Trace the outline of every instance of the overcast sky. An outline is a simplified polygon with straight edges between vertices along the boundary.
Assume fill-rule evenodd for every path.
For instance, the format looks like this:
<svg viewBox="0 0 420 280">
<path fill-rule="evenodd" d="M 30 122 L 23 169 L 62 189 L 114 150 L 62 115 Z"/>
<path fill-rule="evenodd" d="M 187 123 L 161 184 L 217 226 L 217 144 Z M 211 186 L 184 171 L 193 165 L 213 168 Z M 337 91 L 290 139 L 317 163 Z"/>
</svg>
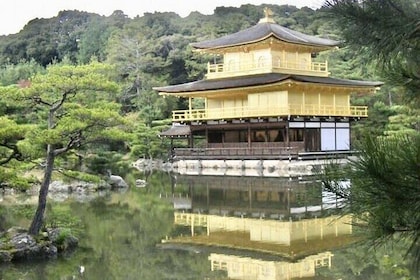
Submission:
<svg viewBox="0 0 420 280">
<path fill-rule="evenodd" d="M 198 11 L 204 14 L 212 14 L 215 8 L 219 6 L 229 6 L 238 7 L 243 4 L 252 4 L 257 5 L 264 4 L 276 4 L 280 5 L 287 4 L 293 5 L 299 8 L 305 6 L 315 9 L 319 8 L 322 4 L 324 0 L 2 0 L 0 6 L 0 35 L 4 35 L 18 33 L 24 26 L 29 21 L 35 18 L 50 18 L 56 16 L 60 10 L 74 10 L 85 11 L 107 16 L 116 10 L 121 10 L 131 18 L 138 15 L 142 16 L 144 12 L 174 12 L 183 17 L 187 16 L 192 11 Z"/>
</svg>

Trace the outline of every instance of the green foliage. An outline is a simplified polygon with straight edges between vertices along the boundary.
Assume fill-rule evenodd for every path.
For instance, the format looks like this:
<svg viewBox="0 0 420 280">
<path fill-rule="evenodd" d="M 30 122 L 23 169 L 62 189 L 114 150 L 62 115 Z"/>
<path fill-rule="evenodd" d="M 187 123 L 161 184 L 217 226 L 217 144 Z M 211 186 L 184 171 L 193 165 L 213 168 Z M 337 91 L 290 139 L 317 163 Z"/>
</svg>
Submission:
<svg viewBox="0 0 420 280">
<path fill-rule="evenodd" d="M 10 168 L 0 167 L 0 184 L 1 186 L 5 186 L 16 189 L 16 190 L 20 191 L 24 191 L 30 189 L 32 185 L 36 182 L 38 182 L 33 178 L 29 177 L 29 178 L 23 176 L 24 172 L 18 169 Z"/>
<path fill-rule="evenodd" d="M 326 279 L 344 279 L 349 280 L 364 279 L 393 280 L 397 279 L 404 280 L 412 280 L 417 279 L 410 271 L 410 266 L 404 256 L 408 243 L 404 240 L 398 240 L 398 237 L 393 240 L 388 241 L 382 246 L 372 247 L 369 242 L 362 242 L 333 252 L 333 265 L 328 269 L 316 271 Z"/>
<path fill-rule="evenodd" d="M 371 135 L 372 137 L 379 136 L 383 136 L 389 122 L 390 117 L 396 115 L 396 113 L 393 107 L 385 105 L 383 102 L 379 101 L 373 104 L 370 108 L 369 113 L 369 117 L 365 119 L 359 121 L 353 125 L 353 139 L 352 143 L 357 143 L 366 135 Z"/>
<path fill-rule="evenodd" d="M 26 227 L 29 223 L 30 219 L 32 218 L 33 214 L 35 208 L 34 205 L 20 204 L 6 205 L 3 203 L 0 207 L 0 232 L 8 229 L 13 226 Z"/>
<path fill-rule="evenodd" d="M 44 71 L 44 68 L 33 59 L 29 61 L 24 60 L 16 64 L 7 63 L 3 65 L 0 69 L 0 84 L 5 86 L 10 85 L 17 84 L 26 80 L 28 80 L 37 73 Z"/>
<path fill-rule="evenodd" d="M 368 60 L 374 62 L 380 66 L 384 77 L 393 84 L 399 86 L 404 86 L 406 90 L 406 96 L 411 100 L 415 100 L 416 103 L 420 102 L 418 91 L 420 87 L 420 71 L 418 66 L 420 63 L 420 37 L 419 26 L 420 10 L 416 1 L 412 0 L 402 0 L 380 1 L 372 0 L 360 1 L 338 0 L 328 0 L 327 4 L 332 16 L 341 30 L 347 45 L 357 50 L 361 53 L 365 52 L 369 55 Z"/>
<path fill-rule="evenodd" d="M 419 100 L 418 89 L 420 88 L 419 61 L 420 54 L 419 11 L 417 2 L 410 0 L 377 1 L 373 0 L 360 1 L 338 0 L 328 0 L 326 11 L 335 21 L 348 45 L 355 50 L 366 55 L 362 56 L 365 61 L 377 64 L 382 75 L 394 88 L 387 88 L 381 98 L 374 103 L 373 114 L 363 125 L 365 132 L 370 134 L 361 141 L 359 158 L 351 163 L 349 170 L 337 169 L 331 166 L 326 169 L 324 182 L 326 187 L 349 200 L 349 211 L 357 216 L 366 225 L 366 231 L 376 244 L 385 244 L 384 240 L 396 238 L 407 242 L 407 259 L 413 263 L 414 273 L 419 274 L 420 253 L 419 234 L 420 214 L 419 194 L 420 178 L 420 144 L 418 108 Z M 342 188 L 337 182 L 337 178 L 348 178 L 353 183 L 350 191 Z M 394 92 L 398 99 L 409 100 L 407 104 L 399 105 L 392 104 Z M 404 270 L 395 270 L 395 274 L 401 277 L 406 276 Z M 378 137 L 378 135 L 393 135 L 388 137 Z M 386 99 L 390 105 L 384 105 Z"/>
<path fill-rule="evenodd" d="M 384 138 L 367 138 L 361 150 L 361 156 L 357 161 L 353 162 L 354 172 L 352 178 L 354 185 L 351 192 L 360 194 L 358 203 L 353 206 L 357 213 L 368 213 L 372 214 L 368 219 L 378 219 L 378 224 L 383 223 L 388 226 L 383 227 L 384 233 L 393 233 L 399 229 L 414 230 L 418 226 L 420 217 L 418 213 L 420 207 L 418 199 L 419 195 L 420 177 L 419 169 L 420 151 L 420 134 L 412 136 L 399 136 Z"/>
<path fill-rule="evenodd" d="M 29 188 L 32 183 L 35 183 L 33 178 L 23 176 L 26 167 L 21 163 L 27 159 L 28 155 L 24 149 L 22 149 L 22 141 L 28 132 L 29 126 L 25 125 L 19 125 L 14 121 L 5 117 L 0 117 L 0 185 L 11 187 L 21 190 L 25 190 Z"/>
<path fill-rule="evenodd" d="M 71 230 L 68 228 L 62 228 L 56 240 L 56 244 L 59 246 L 64 244 L 65 240 L 71 236 L 72 236 Z"/>
<path fill-rule="evenodd" d="M 118 86 L 108 80 L 106 75 L 111 68 L 106 65 L 97 63 L 82 66 L 56 65 L 48 66 L 46 75 L 38 75 L 33 78 L 31 86 L 22 90 L 24 100 L 30 106 L 34 106 L 40 112 L 49 112 L 54 114 L 49 120 L 50 129 L 47 129 L 47 119 L 31 132 L 31 143 L 50 144 L 65 146 L 77 139 L 83 139 L 83 143 L 73 143 L 80 147 L 83 144 L 90 143 L 105 138 L 113 137 L 118 138 L 121 134 L 115 135 L 113 128 L 124 124 L 124 120 L 119 114 L 119 105 L 113 102 L 111 93 L 118 90 Z"/>
<path fill-rule="evenodd" d="M 112 32 L 117 31 L 121 28 L 121 23 L 124 24 L 128 17 L 121 13 L 115 12 L 108 18 L 93 18 L 87 25 L 85 31 L 80 34 L 80 39 L 77 40 L 78 48 L 77 59 L 79 63 L 85 64 L 90 62 L 94 56 L 98 61 L 105 61 L 106 57 L 106 48 L 107 42 Z M 119 18 L 123 21 L 119 22 L 118 18 Z"/>
<path fill-rule="evenodd" d="M 163 139 L 159 137 L 159 133 L 163 131 L 167 126 L 167 125 L 148 126 L 145 122 L 139 119 L 135 130 L 136 137 L 131 143 L 131 151 L 130 156 L 133 158 L 145 158 L 149 159 L 158 158 L 164 158 L 168 155 L 169 149 L 169 143 L 167 139 Z"/>
<path fill-rule="evenodd" d="M 5 131 L 0 133 L 4 139 L 8 139 L 9 149 L 14 148 L 9 144 L 14 144 L 19 150 L 21 157 L 34 160 L 45 156 L 44 151 L 45 143 L 65 146 L 68 140 L 77 137 L 83 137 L 84 145 L 103 147 L 97 142 L 105 142 L 120 141 L 128 137 L 123 129 L 124 121 L 119 112 L 120 108 L 118 104 L 114 102 L 112 92 L 118 89 L 117 85 L 108 81 L 107 76 L 112 69 L 110 66 L 94 62 L 89 65 L 76 67 L 68 65 L 54 65 L 49 67 L 46 74 L 40 73 L 32 79 L 30 88 L 19 89 L 8 87 L 3 88 L 2 99 L 9 108 L 12 104 L 17 107 L 36 108 L 31 112 L 27 110 L 20 111 L 19 122 L 32 121 L 37 125 L 19 125 L 11 120 L 1 118 L 2 127 Z M 59 101 L 59 92 L 69 96 L 58 113 L 59 118 L 53 130 L 45 130 L 47 126 L 45 121 L 47 116 L 46 105 L 51 105 Z"/>
<path fill-rule="evenodd" d="M 0 117 L 0 138 L 2 143 L 10 142 L 15 143 L 23 138 L 28 127 L 26 126 L 21 126 L 19 125 L 14 121 L 5 117 Z"/>
<path fill-rule="evenodd" d="M 328 61 L 328 66 L 331 76 L 339 78 L 354 79 L 356 80 L 367 79 L 373 80 L 378 79 L 376 71 L 374 66 L 370 63 L 365 63 L 369 61 L 366 53 L 361 53 L 354 49 L 348 46 L 345 46 L 338 49 L 335 49 L 321 53 L 315 60 L 322 62 Z"/>
<path fill-rule="evenodd" d="M 60 156 L 79 149 L 85 145 L 109 139 L 116 140 L 123 134 L 115 133 L 123 127 L 124 123 L 123 117 L 119 115 L 119 105 L 111 101 L 109 93 L 117 91 L 118 86 L 108 79 L 109 66 L 93 62 L 88 65 L 75 66 L 54 64 L 48 67 L 45 75 L 36 75 L 33 79 L 30 87 L 22 89 L 22 98 L 28 105 L 46 113 L 30 139 L 34 148 L 44 147 L 45 155 L 45 167 L 44 174 L 40 189 L 39 202 L 35 215 L 28 232 L 33 235 L 37 235 L 41 229 L 45 212 L 48 189 L 56 163 L 56 158 Z"/>
<path fill-rule="evenodd" d="M 347 169 L 337 168 L 331 165 L 325 169 L 323 183 L 330 190 L 349 200 L 349 212 L 354 214 L 365 226 L 365 231 L 373 241 L 381 243 L 384 239 L 388 239 L 396 236 L 409 242 L 407 253 L 415 265 L 419 265 L 420 257 L 420 246 L 419 242 L 420 232 L 420 199 L 420 134 L 410 135 L 397 135 L 390 137 L 366 137 L 361 145 L 359 158 L 351 162 Z M 351 183 L 351 190 L 344 188 L 338 182 L 345 178 L 350 179 Z M 415 266 L 416 271 L 420 268 Z"/>
<path fill-rule="evenodd" d="M 78 49 L 78 42 L 88 23 L 93 19 L 99 17 L 99 15 L 76 11 L 61 11 L 56 17 L 49 19 L 34 19 L 29 22 L 18 35 L 13 35 L 6 37 L 4 41 L 0 43 L 0 61 L 2 64 L 10 62 L 14 64 L 24 60 L 34 59 L 39 64 L 46 66 L 56 60 L 61 61 L 64 57 L 68 57 L 71 61 L 75 62 Z"/>
<path fill-rule="evenodd" d="M 184 82 L 186 74 L 184 59 L 179 50 L 187 45 L 190 41 L 184 40 L 182 36 L 178 36 L 159 38 L 155 38 L 153 33 L 148 31 L 150 27 L 142 20 L 135 20 L 129 24 L 121 31 L 112 34 L 109 41 L 107 61 L 116 66 L 118 80 L 123 84 L 123 89 L 119 97 L 119 101 L 123 106 L 124 112 L 129 112 L 140 109 L 147 110 L 146 114 L 151 120 L 161 117 L 160 108 L 161 106 L 165 107 L 165 100 L 158 100 L 157 94 L 152 88 L 162 84 L 169 74 L 179 81 Z M 150 20 L 155 19 L 151 15 Z"/>
<path fill-rule="evenodd" d="M 22 89 L 18 92 L 5 90 L 5 98 L 20 104 L 24 107 L 34 106 L 37 114 L 36 126 L 21 125 L 1 116 L 2 129 L 0 131 L 0 138 L 5 139 L 2 143 L 9 145 L 3 148 L 2 160 L 5 160 L 12 155 L 16 146 L 16 157 L 32 160 L 44 157 L 45 144 L 52 144 L 65 147 L 73 142 L 76 138 L 83 139 L 83 143 L 76 143 L 79 148 L 89 145 L 93 147 L 104 147 L 97 142 L 105 142 L 120 141 L 128 137 L 123 129 L 124 121 L 119 112 L 120 108 L 117 103 L 113 103 L 113 96 L 108 93 L 118 89 L 117 85 L 108 81 L 106 77 L 111 69 L 109 66 L 96 63 L 84 66 L 54 65 L 49 67 L 46 74 L 40 73 L 32 79 L 31 87 Z M 47 129 L 45 106 L 60 103 L 60 93 L 68 95 L 66 101 L 58 112 L 53 129 Z"/>
<path fill-rule="evenodd" d="M 392 108 L 397 113 L 394 115 L 389 117 L 389 122 L 386 128 L 385 134 L 389 135 L 400 134 L 410 134 L 414 135 L 420 131 L 420 109 L 402 105 L 397 105 L 390 108 Z"/>
<path fill-rule="evenodd" d="M 130 163 L 124 155 L 118 152 L 112 151 L 107 151 L 103 150 L 89 156 L 85 161 L 86 166 L 89 170 L 95 174 L 99 174 L 103 175 L 107 174 L 108 170 L 115 174 L 117 174 L 123 177 L 130 172 Z"/>
<path fill-rule="evenodd" d="M 85 172 L 81 172 L 72 170 L 65 170 L 62 172 L 64 181 L 73 182 L 71 181 L 78 180 L 86 182 L 99 183 L 100 183 L 101 179 L 98 175 L 94 174 L 90 174 Z M 89 169 L 90 173 L 91 172 L 93 171 Z"/>
<path fill-rule="evenodd" d="M 59 238 L 61 238 L 63 242 L 69 235 L 74 234 L 77 236 L 81 236 L 84 229 L 84 226 L 81 218 L 76 216 L 71 213 L 71 210 L 67 204 L 53 204 L 48 207 L 49 212 L 45 222 L 45 226 L 48 227 L 59 228 L 61 229 Z M 61 243 L 57 241 L 59 244 Z"/>
</svg>

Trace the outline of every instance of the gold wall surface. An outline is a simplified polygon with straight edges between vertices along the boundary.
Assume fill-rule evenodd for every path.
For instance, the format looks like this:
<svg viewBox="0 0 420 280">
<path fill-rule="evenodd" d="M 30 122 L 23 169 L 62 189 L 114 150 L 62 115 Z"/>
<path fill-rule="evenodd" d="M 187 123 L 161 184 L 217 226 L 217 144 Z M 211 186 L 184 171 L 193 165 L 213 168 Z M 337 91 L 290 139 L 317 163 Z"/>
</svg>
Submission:
<svg viewBox="0 0 420 280">
<path fill-rule="evenodd" d="M 322 116 L 329 117 L 333 116 L 342 117 L 367 117 L 368 113 L 367 106 L 350 106 L 350 91 L 337 88 L 319 87 L 306 87 L 300 85 L 296 85 L 286 90 L 281 86 L 255 92 L 244 93 L 241 89 L 229 92 L 229 97 L 223 95 L 212 97 L 205 97 L 206 108 L 173 111 L 173 121 L 195 121 L 225 119 L 234 119 L 264 117 L 293 116 Z"/>
<path fill-rule="evenodd" d="M 213 79 L 256 74 L 267 73 L 278 73 L 327 77 L 329 75 L 327 62 L 319 62 L 313 61 L 310 50 L 299 46 L 285 45 L 280 43 L 266 41 L 262 43 L 251 44 L 243 48 L 227 48 L 223 54 L 223 63 L 212 64 L 208 63 L 208 69 L 206 77 L 209 79 Z"/>
</svg>

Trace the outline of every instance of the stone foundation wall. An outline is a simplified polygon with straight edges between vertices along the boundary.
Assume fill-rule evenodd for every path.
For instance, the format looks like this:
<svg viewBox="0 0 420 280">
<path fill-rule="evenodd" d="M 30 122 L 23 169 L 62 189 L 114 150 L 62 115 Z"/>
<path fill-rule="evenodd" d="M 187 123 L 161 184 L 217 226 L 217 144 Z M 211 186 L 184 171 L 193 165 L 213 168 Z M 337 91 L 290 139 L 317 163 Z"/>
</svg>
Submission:
<svg viewBox="0 0 420 280">
<path fill-rule="evenodd" d="M 172 170 L 177 173 L 188 175 L 213 175 L 248 176 L 279 177 L 294 177 L 315 175 L 317 170 L 332 161 L 341 164 L 345 164 L 349 161 L 346 159 L 341 159 L 327 160 L 323 159 L 323 160 L 257 160 L 181 160 L 177 161 L 172 164 Z"/>
</svg>

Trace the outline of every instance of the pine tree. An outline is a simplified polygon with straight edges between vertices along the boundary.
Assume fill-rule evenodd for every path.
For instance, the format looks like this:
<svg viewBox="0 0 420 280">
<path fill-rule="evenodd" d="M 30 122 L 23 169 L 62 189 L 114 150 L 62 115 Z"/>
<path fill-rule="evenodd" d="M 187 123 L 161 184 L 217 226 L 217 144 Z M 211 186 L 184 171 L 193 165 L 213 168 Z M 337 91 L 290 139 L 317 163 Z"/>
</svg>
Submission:
<svg viewBox="0 0 420 280">
<path fill-rule="evenodd" d="M 420 106 L 420 66 L 420 2 L 413 0 L 365 0 L 361 1 L 347 0 L 327 0 L 325 5 L 330 16 L 334 19 L 341 31 L 346 45 L 351 47 L 361 52 L 367 53 L 371 60 L 377 63 L 383 75 L 387 82 L 397 86 L 402 86 L 405 90 L 405 95 L 410 102 L 414 102 L 413 106 Z"/>
</svg>

